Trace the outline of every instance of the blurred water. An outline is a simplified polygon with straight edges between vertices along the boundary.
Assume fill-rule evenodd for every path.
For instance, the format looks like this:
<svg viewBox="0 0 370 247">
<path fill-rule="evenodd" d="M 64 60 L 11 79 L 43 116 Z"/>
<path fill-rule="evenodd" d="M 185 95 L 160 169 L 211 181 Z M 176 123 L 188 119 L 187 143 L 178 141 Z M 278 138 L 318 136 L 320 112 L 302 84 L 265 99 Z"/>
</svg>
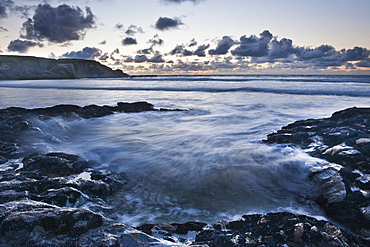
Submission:
<svg viewBox="0 0 370 247">
<path fill-rule="evenodd" d="M 158 107 L 179 108 L 188 110 L 180 112 L 151 112 L 124 114 L 116 114 L 102 118 L 67 121 L 59 118 L 32 121 L 40 129 L 30 140 L 30 152 L 36 150 L 44 152 L 57 151 L 77 154 L 100 163 L 98 168 L 127 173 L 128 185 L 114 197 L 110 198 L 114 216 L 125 223 L 134 224 L 161 222 L 183 222 L 191 220 L 213 222 L 255 212 L 261 213 L 286 210 L 314 215 L 323 214 L 310 199 L 317 190 L 308 177 L 308 166 L 319 165 L 322 161 L 311 158 L 300 150 L 285 145 L 264 145 L 261 140 L 269 133 L 299 119 L 328 117 L 335 111 L 350 107 L 370 106 L 369 77 L 327 76 L 237 76 L 199 77 L 183 76 L 178 77 L 167 77 L 124 79 L 40 81 L 4 81 L 0 83 L 0 104 L 2 108 L 12 106 L 31 107 L 42 107 L 65 103 L 83 105 L 91 104 L 112 105 L 120 101 L 148 101 Z"/>
</svg>

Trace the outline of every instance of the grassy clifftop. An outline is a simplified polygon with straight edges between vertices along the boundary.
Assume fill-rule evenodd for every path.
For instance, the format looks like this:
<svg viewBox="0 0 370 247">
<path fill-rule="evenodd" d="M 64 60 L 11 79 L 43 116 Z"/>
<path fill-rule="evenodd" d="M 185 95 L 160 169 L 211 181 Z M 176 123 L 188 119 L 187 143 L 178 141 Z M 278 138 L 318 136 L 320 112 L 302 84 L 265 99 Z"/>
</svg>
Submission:
<svg viewBox="0 0 370 247">
<path fill-rule="evenodd" d="M 26 80 L 39 79 L 68 79 L 91 78 L 115 78 L 128 77 L 129 75 L 124 73 L 120 70 L 114 70 L 93 60 L 71 59 L 52 59 L 27 56 L 20 56 L 0 55 L 0 80 L 17 80 L 22 79 Z"/>
</svg>

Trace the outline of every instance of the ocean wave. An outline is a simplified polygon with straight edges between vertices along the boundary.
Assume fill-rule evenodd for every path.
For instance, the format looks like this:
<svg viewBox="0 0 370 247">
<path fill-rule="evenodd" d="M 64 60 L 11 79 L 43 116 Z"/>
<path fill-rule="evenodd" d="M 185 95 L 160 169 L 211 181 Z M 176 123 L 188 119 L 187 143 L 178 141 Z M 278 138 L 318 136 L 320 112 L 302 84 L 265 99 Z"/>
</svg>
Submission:
<svg viewBox="0 0 370 247">
<path fill-rule="evenodd" d="M 370 90 L 349 90 L 343 87 L 321 88 L 314 88 L 316 87 L 308 88 L 307 87 L 301 88 L 285 88 L 251 87 L 180 87 L 176 86 L 172 87 L 122 87 L 118 86 L 110 87 L 99 86 L 101 87 L 89 86 L 83 86 L 41 85 L 19 84 L 0 84 L 0 88 L 30 89 L 52 89 L 65 90 L 108 91 L 151 91 L 174 92 L 194 92 L 217 93 L 239 92 L 252 93 L 269 93 L 276 94 L 309 95 L 339 96 L 362 97 L 370 97 Z"/>
<path fill-rule="evenodd" d="M 370 83 L 370 76 L 365 75 L 351 76 L 264 76 L 255 76 L 170 76 L 148 77 L 134 77 L 129 80 L 142 81 L 186 81 L 197 82 L 195 81 L 204 82 L 210 81 L 221 82 L 244 82 L 257 81 L 255 82 L 264 81 L 269 82 L 273 81 L 280 82 L 315 82 L 338 83 Z"/>
</svg>

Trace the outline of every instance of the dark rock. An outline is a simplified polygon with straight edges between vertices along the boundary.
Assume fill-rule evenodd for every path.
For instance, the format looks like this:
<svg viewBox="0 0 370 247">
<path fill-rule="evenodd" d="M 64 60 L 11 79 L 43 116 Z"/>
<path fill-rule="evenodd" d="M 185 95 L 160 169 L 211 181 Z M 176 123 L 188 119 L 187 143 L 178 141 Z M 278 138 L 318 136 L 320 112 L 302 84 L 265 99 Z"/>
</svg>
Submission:
<svg viewBox="0 0 370 247">
<path fill-rule="evenodd" d="M 20 212 L 14 212 L 10 214 L 2 220 L 1 225 L 0 232 L 19 231 L 25 230 L 27 231 L 31 231 L 37 226 L 48 232 L 52 232 L 55 234 L 67 234 L 71 236 L 77 236 L 93 228 L 99 227 L 103 222 L 103 217 L 89 210 L 85 209 L 57 208 L 38 208 L 40 209 L 30 211 Z"/>
<path fill-rule="evenodd" d="M 7 162 L 9 160 L 5 158 L 6 157 L 0 156 L 0 164 L 3 164 Z"/>
<path fill-rule="evenodd" d="M 317 246 L 369 246 L 370 242 L 344 229 L 338 227 L 333 224 L 323 220 L 318 220 L 314 218 L 303 215 L 282 212 L 280 213 L 271 213 L 264 215 L 244 215 L 241 220 L 226 222 L 219 222 L 211 226 L 202 223 L 194 222 L 190 222 L 182 224 L 146 224 L 136 228 L 151 235 L 159 236 L 177 244 L 182 243 L 185 245 L 214 247 L 219 246 L 241 247 L 248 246 L 308 246 L 312 247 Z M 190 242 L 188 242 L 177 235 L 182 234 L 187 235 L 189 231 L 196 231 L 196 238 Z"/>
<path fill-rule="evenodd" d="M 18 150 L 16 144 L 12 143 L 10 143 L 4 142 L 0 140 L 0 164 L 3 164 L 7 162 L 9 158 L 11 158 L 13 153 Z"/>
<path fill-rule="evenodd" d="M 9 189 L 11 190 L 4 190 L 0 192 L 0 204 L 6 203 L 7 202 L 20 200 L 24 199 L 28 197 L 28 195 L 27 191 L 17 191 L 13 190 Z"/>
<path fill-rule="evenodd" d="M 228 222 L 221 224 L 221 228 L 214 227 L 200 232 L 196 237 L 195 244 L 205 244 L 209 246 L 285 246 L 368 246 L 370 243 L 351 233 L 328 222 L 301 215 L 297 215 L 289 213 L 270 213 L 266 215 L 246 215 L 239 221 Z"/>
<path fill-rule="evenodd" d="M 62 207 L 66 207 L 71 205 L 76 206 L 78 201 L 82 201 L 83 202 L 79 204 L 82 204 L 90 199 L 89 197 L 80 191 L 72 187 L 61 187 L 63 188 L 54 189 L 50 189 L 39 195 L 30 196 L 31 199 L 38 201 L 46 202 L 46 203 Z"/>
<path fill-rule="evenodd" d="M 122 173 L 121 174 L 117 174 L 105 171 L 99 171 L 96 170 L 92 171 L 90 176 L 92 180 L 98 180 L 103 182 L 107 184 L 109 187 L 110 194 L 115 192 L 122 188 L 127 182 L 126 175 Z"/>
<path fill-rule="evenodd" d="M 154 110 L 154 106 L 152 104 L 145 102 L 138 102 L 132 103 L 118 102 L 117 105 L 117 112 L 135 112 L 148 111 L 152 111 Z"/>
<path fill-rule="evenodd" d="M 152 245 L 169 246 L 174 246 L 168 242 L 165 242 L 106 218 L 87 209 L 58 207 L 43 203 L 30 200 L 21 200 L 23 201 L 11 202 L 4 204 L 0 204 L 0 246 L 94 246 L 148 246 Z"/>
<path fill-rule="evenodd" d="M 151 235 L 159 232 L 166 235 L 170 236 L 173 234 L 185 235 L 190 231 L 194 231 L 198 232 L 203 230 L 203 229 L 207 224 L 199 222 L 187 222 L 182 224 L 176 223 L 163 223 L 155 225 L 153 224 L 145 224 L 135 228 Z"/>
<path fill-rule="evenodd" d="M 363 190 L 365 190 L 369 191 L 370 189 L 370 174 L 365 174 L 367 175 L 360 176 L 356 179 L 355 184 L 357 187 Z"/>
<path fill-rule="evenodd" d="M 292 143 L 304 149 L 311 155 L 342 166 L 334 169 L 330 166 L 317 171 L 313 170 L 311 176 L 319 185 L 321 189 L 321 194 L 316 200 L 325 210 L 330 217 L 343 224 L 352 230 L 359 233 L 370 230 L 370 221 L 362 211 L 366 208 L 370 206 L 370 199 L 369 195 L 370 185 L 370 152 L 370 108 L 350 108 L 345 110 L 336 112 L 329 118 L 319 119 L 312 119 L 297 121 L 284 127 L 275 133 L 269 134 L 266 143 Z"/>
<path fill-rule="evenodd" d="M 89 163 L 85 160 L 81 159 L 79 156 L 61 153 L 48 153 L 50 154 L 42 155 L 39 154 L 35 155 L 31 155 L 24 158 L 22 162 L 25 166 L 21 170 L 28 171 L 38 171 L 50 177 L 54 177 L 67 176 L 80 173 L 85 169 L 89 167 Z"/>
</svg>

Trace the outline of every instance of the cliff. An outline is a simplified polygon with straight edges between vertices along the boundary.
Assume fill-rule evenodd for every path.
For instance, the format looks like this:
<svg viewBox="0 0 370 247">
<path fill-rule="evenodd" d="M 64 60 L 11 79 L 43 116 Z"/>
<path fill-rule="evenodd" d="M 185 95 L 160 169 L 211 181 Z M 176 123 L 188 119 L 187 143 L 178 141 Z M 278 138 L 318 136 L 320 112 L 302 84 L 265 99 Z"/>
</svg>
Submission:
<svg viewBox="0 0 370 247">
<path fill-rule="evenodd" d="M 71 59 L 58 59 L 60 60 L 25 56 L 18 56 L 0 55 L 0 80 L 22 80 L 45 79 L 68 79 L 91 78 L 113 78 L 128 77 L 129 75 L 124 73 L 120 70 L 114 70 L 93 60 Z"/>
</svg>

